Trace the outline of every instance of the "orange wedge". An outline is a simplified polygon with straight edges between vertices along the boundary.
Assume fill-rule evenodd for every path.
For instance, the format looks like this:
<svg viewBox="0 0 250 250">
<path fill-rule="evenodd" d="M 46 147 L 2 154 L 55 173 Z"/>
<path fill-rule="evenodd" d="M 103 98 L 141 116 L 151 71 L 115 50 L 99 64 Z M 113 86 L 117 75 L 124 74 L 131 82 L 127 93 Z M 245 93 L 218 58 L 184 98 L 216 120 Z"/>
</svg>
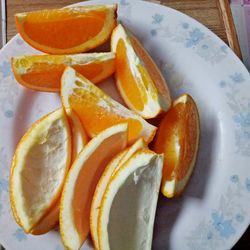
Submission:
<svg viewBox="0 0 250 250">
<path fill-rule="evenodd" d="M 117 5 L 93 5 L 91 6 L 84 6 L 59 9 L 45 10 L 23 13 L 16 14 L 16 26 L 18 31 L 24 40 L 33 47 L 46 53 L 53 54 L 72 54 L 86 51 L 96 47 L 102 44 L 109 38 L 112 31 L 116 24 L 116 15 Z"/>
<path fill-rule="evenodd" d="M 143 139 L 139 139 L 130 147 L 126 149 L 120 153 L 115 157 L 112 160 L 107 166 L 104 171 L 96 187 L 91 206 L 90 219 L 90 227 L 92 239 L 94 243 L 95 249 L 99 249 L 98 238 L 98 221 L 99 211 L 101 204 L 102 199 L 107 186 L 110 179 L 115 172 L 118 171 L 121 166 L 137 151 L 142 148 L 146 147 L 146 145 Z"/>
<path fill-rule="evenodd" d="M 162 175 L 163 160 L 163 156 L 155 153 L 147 149 L 141 149 L 132 155 L 111 177 L 105 190 L 101 203 L 98 219 L 98 236 L 99 250 L 117 249 L 121 250 L 136 249 L 150 250 L 152 246 L 152 240 L 155 214 Z"/>
<path fill-rule="evenodd" d="M 150 56 L 135 37 L 127 33 L 120 23 L 113 31 L 111 38 L 111 50 L 116 53 L 116 81 L 118 89 L 129 108 L 135 111 L 143 117 L 147 119 L 156 117 L 160 113 L 169 109 L 171 102 L 169 91 L 163 76 Z"/>
<path fill-rule="evenodd" d="M 69 109 L 66 110 L 66 111 L 71 130 L 72 142 L 72 151 L 71 162 L 73 162 L 79 153 L 87 143 L 88 140 L 85 132 L 78 117 L 74 114 L 74 112 Z M 59 219 L 59 208 L 60 198 L 56 203 L 31 231 L 32 234 L 37 235 L 45 234 L 58 225 Z"/>
<path fill-rule="evenodd" d="M 91 203 L 96 186 L 106 166 L 111 159 L 127 146 L 127 124 L 118 124 L 103 131 L 91 140 L 84 148 L 77 157 L 70 170 L 63 190 L 60 208 L 60 230 L 61 236 L 64 246 L 68 249 L 79 249 L 89 233 L 89 227 L 90 209 Z"/>
<path fill-rule="evenodd" d="M 10 177 L 10 201 L 12 210 L 18 224 L 23 228 L 25 232 L 30 233 L 42 221 L 55 205 L 58 201 L 60 197 L 65 178 L 69 168 L 71 159 L 71 135 L 68 120 L 62 108 L 38 120 L 26 133 L 21 140 L 18 145 L 13 158 Z"/>
<path fill-rule="evenodd" d="M 15 77 L 18 82 L 22 85 L 26 87 L 34 90 L 50 92 L 60 92 L 60 80 L 63 72 L 66 66 L 71 66 L 78 72 L 83 75 L 94 83 L 97 83 L 108 77 L 114 73 L 115 68 L 115 64 L 114 60 L 115 56 L 113 53 L 85 53 L 87 54 L 65 55 L 42 55 L 20 56 L 12 58 L 12 69 Z"/>
<path fill-rule="evenodd" d="M 158 153 L 164 153 L 164 164 L 162 184 L 161 191 L 165 196 L 170 198 L 181 193 L 184 189 L 192 173 L 195 164 L 198 148 L 200 128 L 199 127 L 199 117 L 197 108 L 195 103 L 191 96 L 184 94 L 175 100 L 172 107 L 166 114 L 160 124 L 155 141 L 154 150 Z"/>
<path fill-rule="evenodd" d="M 63 73 L 61 87 L 61 99 L 64 107 L 66 108 L 70 107 L 79 117 L 87 133 L 90 137 L 94 137 L 103 130 L 113 125 L 126 122 L 128 123 L 128 140 L 130 144 L 142 136 L 146 142 L 150 142 L 153 138 L 157 128 L 148 123 L 138 115 L 120 104 L 107 95 L 100 89 L 78 73 L 72 67 L 67 67 Z"/>
</svg>

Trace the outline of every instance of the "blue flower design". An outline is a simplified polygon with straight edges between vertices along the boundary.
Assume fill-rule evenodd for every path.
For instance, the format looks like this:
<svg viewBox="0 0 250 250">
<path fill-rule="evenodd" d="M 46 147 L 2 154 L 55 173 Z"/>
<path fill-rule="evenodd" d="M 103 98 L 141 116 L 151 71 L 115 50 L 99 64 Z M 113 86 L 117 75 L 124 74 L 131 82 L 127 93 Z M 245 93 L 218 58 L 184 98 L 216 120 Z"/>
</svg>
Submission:
<svg viewBox="0 0 250 250">
<path fill-rule="evenodd" d="M 250 112 L 249 112 L 245 114 L 242 113 L 236 114 L 233 116 L 233 120 L 240 125 L 240 126 L 246 128 L 244 127 L 249 127 L 250 125 Z"/>
<path fill-rule="evenodd" d="M 250 179 L 248 178 L 246 178 L 245 184 L 248 191 L 249 193 L 250 191 Z"/>
<path fill-rule="evenodd" d="M 19 38 L 18 39 L 17 37 L 16 42 L 18 45 L 22 45 L 24 43 L 23 39 Z"/>
<path fill-rule="evenodd" d="M 219 82 L 220 87 L 223 88 L 226 86 L 226 82 L 222 80 L 222 81 Z"/>
<path fill-rule="evenodd" d="M 242 74 L 243 73 L 235 73 L 229 77 L 233 80 L 234 83 L 240 83 L 244 81 L 245 80 Z"/>
<path fill-rule="evenodd" d="M 236 214 L 235 218 L 239 223 L 240 221 L 240 223 L 244 221 L 244 216 L 241 214 Z"/>
<path fill-rule="evenodd" d="M 232 220 L 228 220 L 224 219 L 224 218 L 223 214 L 218 214 L 218 212 L 213 212 L 212 215 L 213 225 L 218 232 L 219 232 L 221 237 L 225 238 L 229 238 L 230 236 L 235 234 L 236 232 L 232 225 Z"/>
<path fill-rule="evenodd" d="M 246 131 L 244 131 L 244 136 L 246 139 L 250 139 L 250 132 Z"/>
<path fill-rule="evenodd" d="M 223 53 L 227 54 L 227 49 L 229 48 L 225 45 L 222 45 L 224 46 L 220 46 L 222 47 L 220 48 L 222 52 L 225 52 Z"/>
<path fill-rule="evenodd" d="M 194 30 L 189 32 L 189 38 L 187 38 L 186 47 L 189 48 L 194 46 L 198 44 L 204 37 L 204 33 L 199 30 L 201 29 L 195 28 Z"/>
<path fill-rule="evenodd" d="M 159 24 L 163 21 L 164 17 L 165 16 L 158 14 L 154 14 L 156 15 L 152 16 L 153 19 L 152 24 Z"/>
<path fill-rule="evenodd" d="M 0 179 L 0 192 L 3 191 L 4 191 L 8 192 L 9 190 L 9 182 L 8 181 L 4 179 Z"/>
<path fill-rule="evenodd" d="M 1 64 L 3 65 L 0 65 L 0 71 L 2 74 L 2 76 L 3 78 L 8 77 L 12 74 L 11 68 L 11 64 L 9 62 L 5 61 Z"/>
<path fill-rule="evenodd" d="M 189 28 L 189 24 L 185 22 L 186 23 L 182 23 L 183 30 L 184 29 L 188 29 Z"/>
<path fill-rule="evenodd" d="M 124 6 L 126 6 L 130 4 L 125 0 L 120 0 L 120 4 Z"/>
<path fill-rule="evenodd" d="M 20 228 L 16 230 L 13 234 L 14 237 L 20 242 L 24 240 L 27 240 L 27 236 L 21 228 Z"/>
<path fill-rule="evenodd" d="M 239 177 L 236 175 L 232 175 L 230 178 L 230 180 L 234 183 L 238 183 L 239 181 Z"/>
<path fill-rule="evenodd" d="M 152 36 L 156 36 L 157 34 L 157 30 L 153 29 L 150 31 L 150 33 Z"/>
<path fill-rule="evenodd" d="M 213 235 L 211 231 L 210 230 L 207 234 L 207 239 L 210 240 L 212 239 Z"/>
<path fill-rule="evenodd" d="M 210 47 L 208 45 L 204 44 L 203 46 L 202 44 L 202 49 L 205 50 L 206 50 Z"/>
<path fill-rule="evenodd" d="M 11 118 L 15 115 L 14 114 L 12 110 L 8 110 L 4 112 L 5 117 L 7 118 Z"/>
</svg>

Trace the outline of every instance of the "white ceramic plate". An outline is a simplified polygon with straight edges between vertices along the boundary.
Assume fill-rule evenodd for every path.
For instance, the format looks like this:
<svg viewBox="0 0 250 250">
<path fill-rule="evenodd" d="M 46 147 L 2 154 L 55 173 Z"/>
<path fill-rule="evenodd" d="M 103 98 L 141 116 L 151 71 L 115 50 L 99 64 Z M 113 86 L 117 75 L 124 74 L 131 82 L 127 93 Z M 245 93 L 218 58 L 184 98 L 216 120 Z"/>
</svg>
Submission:
<svg viewBox="0 0 250 250">
<path fill-rule="evenodd" d="M 120 0 L 119 5 L 119 19 L 134 32 L 143 43 L 155 60 L 166 77 L 173 97 L 185 92 L 190 93 L 198 104 L 201 122 L 201 138 L 198 159 L 194 173 L 188 186 L 181 198 L 167 199 L 160 197 L 158 205 L 153 245 L 153 249 L 191 249 L 230 249 L 237 241 L 250 223 L 250 171 L 249 167 L 250 153 L 250 75 L 239 59 L 217 36 L 195 20 L 175 10 L 147 2 Z M 16 83 L 11 72 L 10 60 L 11 56 L 37 52 L 28 46 L 19 36 L 15 36 L 0 52 L 0 182 L 0 242 L 9 250 L 42 250 L 47 249 L 58 250 L 63 249 L 58 232 L 54 231 L 42 236 L 32 236 L 24 234 L 14 221 L 10 208 L 9 199 L 9 172 L 12 155 L 17 143 L 28 127 L 37 119 L 60 105 L 58 94 L 41 93 L 27 90 Z M 92 248 L 88 241 L 82 249 Z M 113 1 L 101 1 L 107 3 Z"/>
</svg>

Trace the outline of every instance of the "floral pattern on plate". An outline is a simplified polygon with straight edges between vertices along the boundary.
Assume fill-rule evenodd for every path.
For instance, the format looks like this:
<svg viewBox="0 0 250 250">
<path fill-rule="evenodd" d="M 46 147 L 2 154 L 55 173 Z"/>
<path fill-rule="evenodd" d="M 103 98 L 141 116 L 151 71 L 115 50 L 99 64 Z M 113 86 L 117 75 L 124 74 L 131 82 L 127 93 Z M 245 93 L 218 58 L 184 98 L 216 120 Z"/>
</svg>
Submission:
<svg viewBox="0 0 250 250">
<path fill-rule="evenodd" d="M 167 38 L 174 42 L 178 43 L 182 43 L 184 47 L 194 50 L 194 52 L 205 60 L 209 62 L 213 65 L 217 64 L 227 56 L 227 52 L 228 46 L 219 44 L 212 37 L 204 32 L 199 28 L 195 27 L 191 25 L 187 22 L 182 22 L 175 26 L 169 25 L 166 20 L 164 23 L 165 16 L 157 13 L 152 16 L 152 24 L 153 28 L 149 31 L 152 37 L 160 37 L 164 39 Z"/>
</svg>

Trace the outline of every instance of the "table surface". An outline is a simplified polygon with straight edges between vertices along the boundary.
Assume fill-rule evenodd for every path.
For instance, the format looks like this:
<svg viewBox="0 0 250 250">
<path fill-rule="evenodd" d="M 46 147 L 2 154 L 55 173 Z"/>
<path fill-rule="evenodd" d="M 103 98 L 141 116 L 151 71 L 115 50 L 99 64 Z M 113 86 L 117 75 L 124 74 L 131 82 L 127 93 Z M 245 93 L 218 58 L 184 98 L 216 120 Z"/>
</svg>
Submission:
<svg viewBox="0 0 250 250">
<path fill-rule="evenodd" d="M 234 26 L 233 21 L 228 2 L 227 0 L 158 0 L 150 0 L 153 2 L 160 3 L 178 10 L 183 12 L 194 18 L 205 25 L 215 33 L 232 48 L 239 57 L 241 57 L 241 54 L 237 37 Z M 14 36 L 17 32 L 15 27 L 14 14 L 16 13 L 42 9 L 58 8 L 81 1 L 82 0 L 35 0 L 37 1 L 29 0 L 6 0 L 7 6 L 7 38 L 8 40 Z M 250 250 L 250 227 L 246 232 L 235 246 L 233 249 L 236 250 Z"/>
</svg>

